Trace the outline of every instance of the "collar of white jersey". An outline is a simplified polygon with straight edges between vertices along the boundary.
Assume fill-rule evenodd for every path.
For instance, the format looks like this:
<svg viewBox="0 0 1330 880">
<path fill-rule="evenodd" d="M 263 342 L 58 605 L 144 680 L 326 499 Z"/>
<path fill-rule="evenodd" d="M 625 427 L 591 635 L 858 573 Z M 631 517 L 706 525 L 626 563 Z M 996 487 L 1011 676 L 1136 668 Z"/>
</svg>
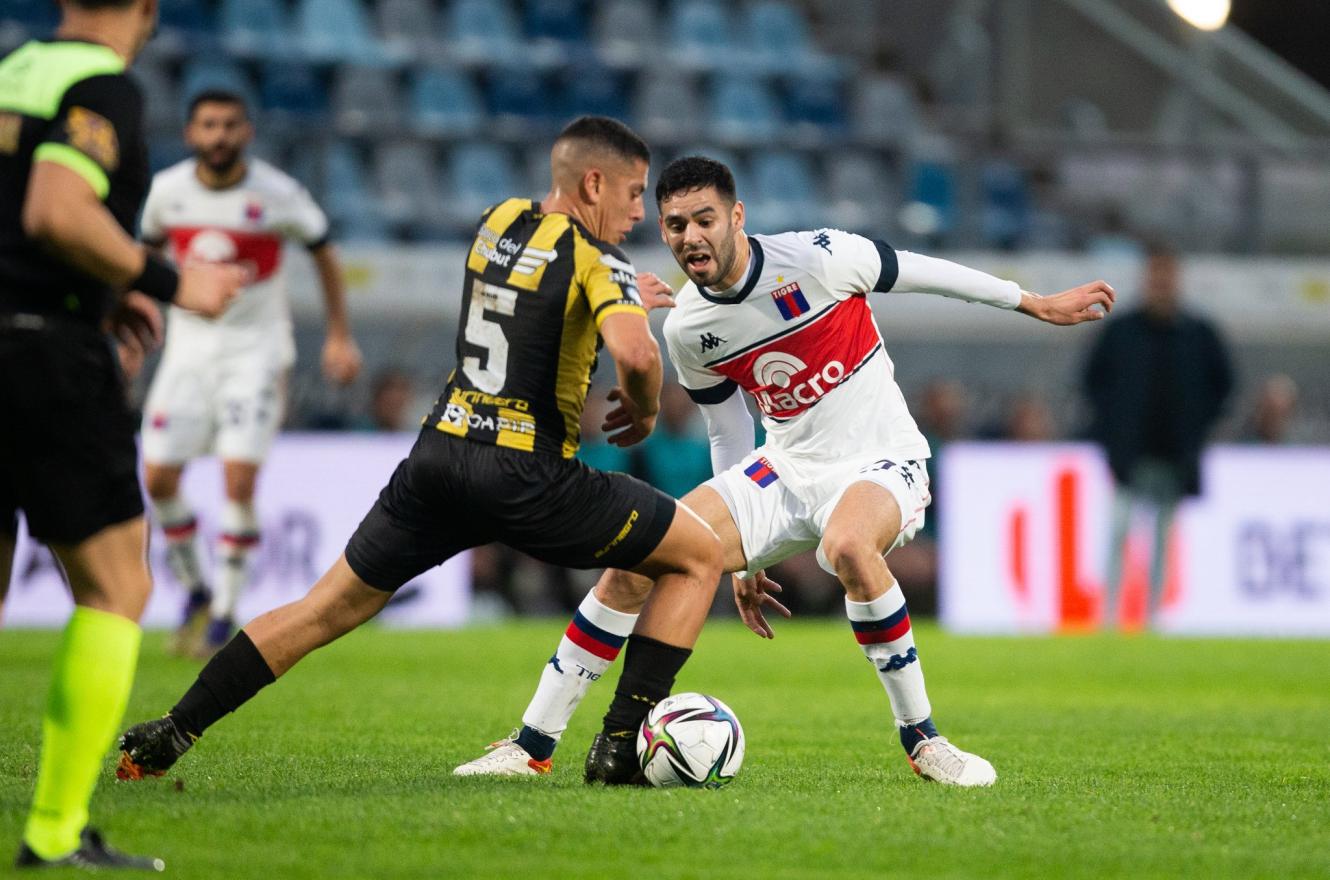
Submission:
<svg viewBox="0 0 1330 880">
<path fill-rule="evenodd" d="M 697 289 L 702 297 L 711 302 L 719 304 L 736 304 L 742 302 L 755 288 L 763 270 L 764 264 L 764 255 L 762 247 L 756 236 L 747 236 L 750 247 L 750 259 L 746 279 L 742 281 L 737 291 L 732 288 L 724 291 L 714 292 L 698 284 Z"/>
</svg>

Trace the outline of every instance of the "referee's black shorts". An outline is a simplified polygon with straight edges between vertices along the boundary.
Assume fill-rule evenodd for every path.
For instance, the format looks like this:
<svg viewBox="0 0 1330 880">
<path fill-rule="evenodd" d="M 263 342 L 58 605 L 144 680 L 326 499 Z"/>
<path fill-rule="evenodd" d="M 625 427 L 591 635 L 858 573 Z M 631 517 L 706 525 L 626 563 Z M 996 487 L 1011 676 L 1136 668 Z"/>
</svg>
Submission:
<svg viewBox="0 0 1330 880">
<path fill-rule="evenodd" d="M 345 554 L 351 569 L 367 584 L 389 592 L 467 548 L 498 541 L 546 562 L 574 568 L 633 568 L 654 552 L 673 520 L 677 502 L 665 494 L 625 474 L 596 471 L 577 460 L 523 452 L 453 437 L 426 426 L 348 543 Z"/>
<path fill-rule="evenodd" d="M 128 405 L 123 377 L 108 338 L 90 326 L 38 316 L 0 315 L 0 534 L 16 534 L 18 510 L 24 512 L 30 534 L 47 543 L 76 544 L 106 527 L 141 516 L 144 510 L 138 477 L 135 438 L 137 423 Z"/>
</svg>

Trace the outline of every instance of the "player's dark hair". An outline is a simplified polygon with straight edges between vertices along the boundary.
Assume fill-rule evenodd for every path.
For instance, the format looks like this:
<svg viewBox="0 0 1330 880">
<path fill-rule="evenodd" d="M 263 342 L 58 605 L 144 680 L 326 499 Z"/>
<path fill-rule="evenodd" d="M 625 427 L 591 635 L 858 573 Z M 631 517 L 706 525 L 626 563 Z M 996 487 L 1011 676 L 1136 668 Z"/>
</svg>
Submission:
<svg viewBox="0 0 1330 880">
<path fill-rule="evenodd" d="M 673 195 L 713 187 L 725 199 L 732 204 L 737 200 L 737 193 L 733 173 L 724 163 L 704 156 L 687 156 L 669 163 L 660 174 L 654 194 L 658 205 Z"/>
<path fill-rule="evenodd" d="M 577 140 L 594 147 L 606 150 L 625 160 L 639 160 L 650 163 L 650 151 L 646 142 L 624 123 L 610 117 L 586 115 L 575 119 L 562 130 L 556 141 Z"/>
<path fill-rule="evenodd" d="M 210 88 L 199 92 L 189 102 L 187 114 L 187 120 L 192 120 L 198 108 L 205 103 L 214 103 L 238 106 L 247 119 L 249 114 L 245 99 L 237 93 L 229 90 L 217 88 Z"/>
</svg>

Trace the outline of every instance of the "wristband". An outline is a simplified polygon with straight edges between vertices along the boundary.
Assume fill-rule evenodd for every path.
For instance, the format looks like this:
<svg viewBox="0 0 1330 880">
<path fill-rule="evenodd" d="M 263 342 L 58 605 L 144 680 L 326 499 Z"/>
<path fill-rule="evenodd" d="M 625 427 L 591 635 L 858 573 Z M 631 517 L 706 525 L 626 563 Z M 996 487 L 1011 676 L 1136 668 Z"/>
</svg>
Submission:
<svg viewBox="0 0 1330 880">
<path fill-rule="evenodd" d="M 179 284 L 179 276 L 176 270 L 163 260 L 151 254 L 147 254 L 143 271 L 128 287 L 132 290 L 137 290 L 157 300 L 168 303 L 174 300 Z"/>
</svg>

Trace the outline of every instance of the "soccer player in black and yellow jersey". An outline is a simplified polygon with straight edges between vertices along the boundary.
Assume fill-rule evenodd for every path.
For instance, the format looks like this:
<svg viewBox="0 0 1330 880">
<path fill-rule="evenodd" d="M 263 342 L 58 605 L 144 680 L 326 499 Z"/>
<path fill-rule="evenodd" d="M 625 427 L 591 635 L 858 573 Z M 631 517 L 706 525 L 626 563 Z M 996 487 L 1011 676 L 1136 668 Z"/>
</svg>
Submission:
<svg viewBox="0 0 1330 880">
<path fill-rule="evenodd" d="M 166 717 L 134 726 L 122 736 L 121 778 L 163 773 L 212 723 L 234 710 L 311 651 L 345 634 L 378 613 L 401 584 L 467 548 L 498 540 L 550 563 L 581 568 L 613 566 L 653 577 L 666 594 L 713 590 L 720 573 L 719 541 L 709 527 L 675 500 L 624 474 L 597 472 L 578 461 L 579 423 L 600 341 L 614 361 L 619 383 L 610 396 L 619 406 L 605 419 L 611 442 L 627 447 L 645 438 L 653 430 L 662 378 L 660 351 L 650 332 L 633 268 L 616 246 L 642 217 L 649 156 L 647 146 L 623 124 L 603 117 L 584 117 L 571 123 L 556 140 L 551 155 L 553 190 L 540 202 L 511 198 L 484 214 L 468 254 L 457 343 L 457 366 L 407 459 L 402 462 L 338 560 L 304 598 L 255 619 L 213 658 Z M 689 650 L 669 643 L 665 637 L 628 650 L 661 655 L 660 675 L 681 665 Z M 681 628 L 699 625 L 692 610 L 678 621 Z"/>
<path fill-rule="evenodd" d="M 157 0 L 61 0 L 62 20 L 55 40 L 28 42 L 0 60 L 0 599 L 7 589 L 17 532 L 17 513 L 24 512 L 31 535 L 49 544 L 66 574 L 75 604 L 58 651 L 43 727 L 43 746 L 32 807 L 15 864 L 21 868 L 61 864 L 90 868 L 161 868 L 161 860 L 137 859 L 111 851 L 88 825 L 89 804 L 105 750 L 122 715 L 132 683 L 140 638 L 138 622 L 152 586 L 145 561 L 145 525 L 136 469 L 135 426 L 106 329 L 116 330 L 132 345 L 150 345 L 161 336 L 161 317 L 150 296 L 216 316 L 237 292 L 244 274 L 233 267 L 196 267 L 179 274 L 147 254 L 129 234 L 149 183 L 140 94 L 125 72 L 157 24 Z"/>
</svg>

